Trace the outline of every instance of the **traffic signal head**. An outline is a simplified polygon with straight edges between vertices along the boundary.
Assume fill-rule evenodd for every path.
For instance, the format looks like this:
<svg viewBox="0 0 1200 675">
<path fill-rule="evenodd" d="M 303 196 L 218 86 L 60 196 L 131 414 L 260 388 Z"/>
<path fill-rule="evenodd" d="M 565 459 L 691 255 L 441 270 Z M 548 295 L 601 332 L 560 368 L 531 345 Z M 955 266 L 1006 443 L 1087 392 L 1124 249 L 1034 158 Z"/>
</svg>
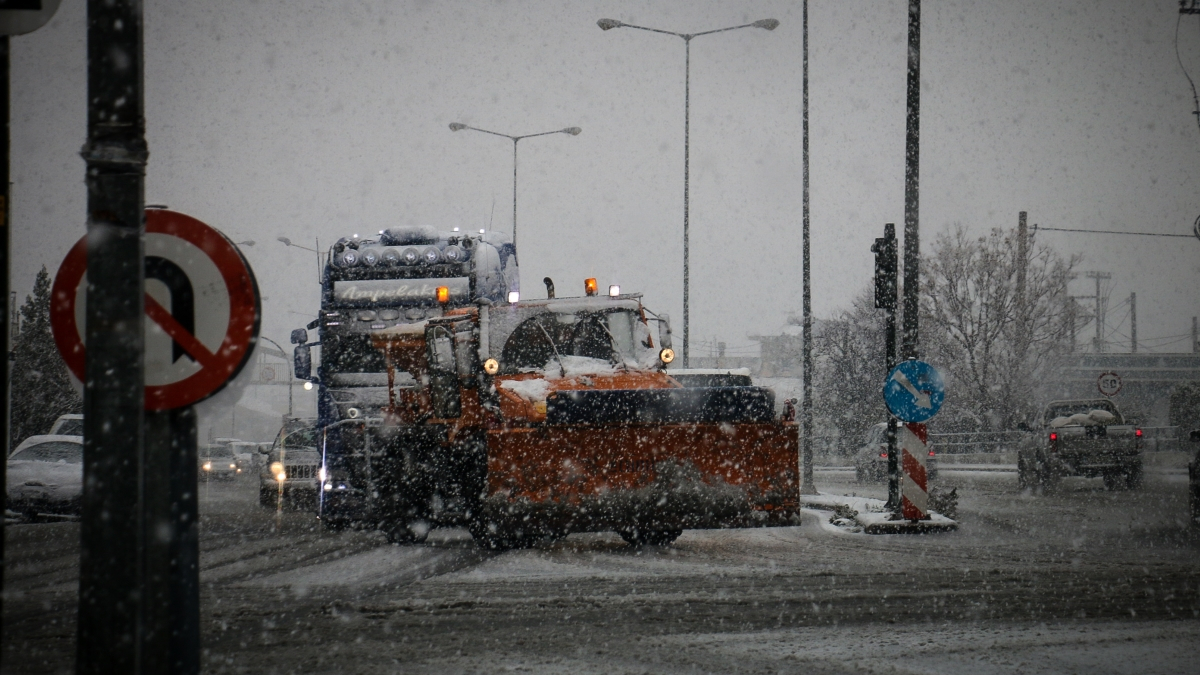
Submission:
<svg viewBox="0 0 1200 675">
<path fill-rule="evenodd" d="M 886 237 L 876 238 L 871 250 L 875 255 L 875 308 L 894 310 L 897 305 L 898 270 L 897 245 L 893 230 L 889 230 Z"/>
</svg>

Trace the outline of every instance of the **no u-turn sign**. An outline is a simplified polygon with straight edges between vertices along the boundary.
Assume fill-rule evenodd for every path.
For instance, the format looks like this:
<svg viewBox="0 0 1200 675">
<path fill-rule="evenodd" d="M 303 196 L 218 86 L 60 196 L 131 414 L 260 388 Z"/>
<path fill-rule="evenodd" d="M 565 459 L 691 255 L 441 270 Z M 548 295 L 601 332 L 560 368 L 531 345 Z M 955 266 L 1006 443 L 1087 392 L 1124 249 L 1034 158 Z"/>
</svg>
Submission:
<svg viewBox="0 0 1200 675">
<path fill-rule="evenodd" d="M 246 364 L 258 334 L 261 314 L 257 285 L 252 270 L 235 245 L 218 231 L 187 215 L 163 209 L 146 210 L 145 265 L 145 409 L 162 410 L 189 406 L 215 393 Z M 82 380 L 85 376 L 86 236 L 71 249 L 60 268 L 52 289 L 51 323 L 56 344 L 71 371 Z"/>
</svg>

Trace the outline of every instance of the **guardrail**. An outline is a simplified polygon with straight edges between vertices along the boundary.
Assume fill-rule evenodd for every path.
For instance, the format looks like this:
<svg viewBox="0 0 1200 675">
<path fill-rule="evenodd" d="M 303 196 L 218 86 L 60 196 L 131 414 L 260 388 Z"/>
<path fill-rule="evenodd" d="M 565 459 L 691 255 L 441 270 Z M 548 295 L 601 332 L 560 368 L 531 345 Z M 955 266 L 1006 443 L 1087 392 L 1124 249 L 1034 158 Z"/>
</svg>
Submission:
<svg viewBox="0 0 1200 675">
<path fill-rule="evenodd" d="M 1017 450 L 1016 446 L 1028 432 L 1016 430 L 976 432 L 934 433 L 928 434 L 934 449 L 939 454 L 995 453 Z M 1187 433 L 1181 433 L 1178 426 L 1155 426 L 1153 427 L 1141 427 L 1143 434 L 1143 449 L 1148 452 L 1171 451 L 1189 451 Z"/>
</svg>

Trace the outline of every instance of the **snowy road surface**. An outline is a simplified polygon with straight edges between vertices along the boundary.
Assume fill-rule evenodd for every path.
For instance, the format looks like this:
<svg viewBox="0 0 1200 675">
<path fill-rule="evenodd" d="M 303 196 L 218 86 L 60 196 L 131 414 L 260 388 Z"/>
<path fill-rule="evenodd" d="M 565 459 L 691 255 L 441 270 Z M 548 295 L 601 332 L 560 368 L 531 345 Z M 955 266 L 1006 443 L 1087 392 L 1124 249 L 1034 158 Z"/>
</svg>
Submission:
<svg viewBox="0 0 1200 675">
<path fill-rule="evenodd" d="M 959 487 L 961 530 L 949 534 L 868 536 L 819 527 L 819 512 L 807 512 L 801 527 L 758 530 L 686 531 L 673 547 L 632 549 L 614 534 L 574 535 L 544 548 L 495 554 L 478 550 L 463 530 L 435 531 L 424 546 L 390 547 L 377 532 L 323 532 L 305 513 L 286 512 L 281 532 L 275 532 L 273 512 L 257 506 L 256 484 L 249 480 L 209 485 L 202 493 L 203 668 L 210 673 L 442 673 L 446 672 L 609 673 L 858 673 L 1193 673 L 1200 653 L 1200 535 L 1186 526 L 1186 477 L 1170 472 L 1149 473 L 1144 490 L 1106 493 L 1098 480 L 1067 479 L 1057 495 L 1020 494 L 1010 471 L 946 471 L 942 483 Z M 3 659 L 3 673 L 58 673 L 72 670 L 78 524 L 46 523 L 7 527 Z M 854 484 L 852 471 L 824 471 L 816 479 L 822 492 L 883 497 L 884 487 Z"/>
</svg>

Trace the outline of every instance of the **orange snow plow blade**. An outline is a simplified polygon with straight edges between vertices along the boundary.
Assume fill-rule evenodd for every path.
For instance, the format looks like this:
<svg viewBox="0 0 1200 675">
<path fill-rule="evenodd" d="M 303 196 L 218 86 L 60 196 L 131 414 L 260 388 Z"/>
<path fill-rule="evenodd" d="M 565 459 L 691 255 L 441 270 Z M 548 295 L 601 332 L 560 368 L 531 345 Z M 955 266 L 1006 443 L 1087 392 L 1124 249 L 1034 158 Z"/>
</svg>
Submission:
<svg viewBox="0 0 1200 675">
<path fill-rule="evenodd" d="M 510 428 L 488 432 L 488 488 L 484 506 L 494 520 L 534 522 L 557 533 L 634 528 L 662 530 L 779 525 L 791 524 L 798 510 L 798 433 L 795 423 L 763 422 L 759 423 L 698 423 Z"/>
</svg>

